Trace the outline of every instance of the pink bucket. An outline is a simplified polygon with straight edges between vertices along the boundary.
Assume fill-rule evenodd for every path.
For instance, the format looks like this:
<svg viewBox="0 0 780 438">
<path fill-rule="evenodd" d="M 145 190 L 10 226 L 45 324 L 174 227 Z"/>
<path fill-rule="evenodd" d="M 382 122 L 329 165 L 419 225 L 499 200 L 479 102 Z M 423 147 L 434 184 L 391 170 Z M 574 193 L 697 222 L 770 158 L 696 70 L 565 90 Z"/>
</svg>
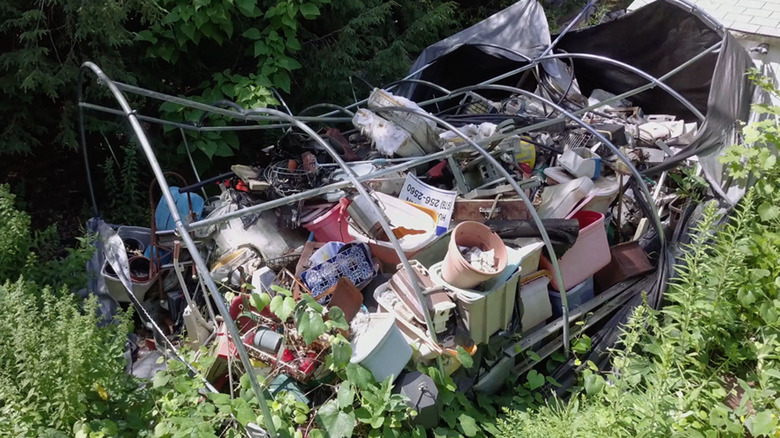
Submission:
<svg viewBox="0 0 780 438">
<path fill-rule="evenodd" d="M 348 232 L 348 228 L 347 219 L 348 215 L 346 209 L 350 202 L 348 198 L 342 198 L 338 204 L 326 213 L 310 222 L 303 224 L 306 229 L 313 232 L 315 240 L 319 242 L 327 242 L 336 241 L 346 243 L 352 242 L 354 239 Z"/>
</svg>

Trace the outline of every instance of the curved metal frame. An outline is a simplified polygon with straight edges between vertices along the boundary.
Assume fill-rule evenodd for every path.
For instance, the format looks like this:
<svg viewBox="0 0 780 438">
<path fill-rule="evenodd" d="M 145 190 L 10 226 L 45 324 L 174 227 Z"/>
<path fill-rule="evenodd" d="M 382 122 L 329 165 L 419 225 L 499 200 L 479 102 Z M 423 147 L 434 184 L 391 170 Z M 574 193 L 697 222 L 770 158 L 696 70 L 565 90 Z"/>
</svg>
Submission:
<svg viewBox="0 0 780 438">
<path fill-rule="evenodd" d="M 303 122 L 343 122 L 346 118 L 325 115 L 310 117 L 298 117 L 273 109 L 260 109 L 246 110 L 232 103 L 220 102 L 232 109 L 225 109 L 112 81 L 93 63 L 85 62 L 80 72 L 78 94 L 81 144 L 93 208 L 98 213 L 93 189 L 84 129 L 84 108 L 126 116 L 138 140 L 163 191 L 163 197 L 171 209 L 177 233 L 191 251 L 194 262 L 225 321 L 230 337 L 240 340 L 238 329 L 230 318 L 228 312 L 204 261 L 197 251 L 188 231 L 255 212 L 277 207 L 338 188 L 354 186 L 360 194 L 372 200 L 371 204 L 407 272 L 413 272 L 401 247 L 391 230 L 388 219 L 362 184 L 365 180 L 471 149 L 479 153 L 509 182 L 526 205 L 542 236 L 560 284 L 563 285 L 557 260 L 548 236 L 531 202 L 513 178 L 486 150 L 439 117 L 402 107 L 389 107 L 375 110 L 379 112 L 396 111 L 414 113 L 456 133 L 466 144 L 426 156 L 414 158 L 374 173 L 369 177 L 359 177 L 317 133 Z M 245 208 L 219 218 L 205 219 L 188 225 L 182 221 L 156 158 L 139 120 L 172 125 L 184 129 L 202 131 L 215 129 L 198 124 L 189 125 L 136 114 L 125 99 L 123 91 L 166 101 L 205 111 L 201 121 L 209 114 L 218 114 L 245 121 L 270 122 L 275 124 L 256 126 L 227 126 L 220 129 L 266 129 L 274 127 L 296 127 L 311 137 L 331 155 L 337 166 L 344 170 L 349 180 L 310 190 L 295 195 Z M 426 104 L 478 90 L 496 90 L 505 91 L 536 99 L 560 112 L 561 118 L 570 120 L 587 130 L 627 164 L 653 217 L 653 225 L 657 230 L 661 230 L 660 219 L 644 180 L 627 158 L 606 138 L 576 116 L 580 111 L 570 112 L 554 102 L 532 93 L 515 87 L 490 84 L 499 80 L 530 69 L 543 61 L 562 58 L 595 60 L 612 64 L 630 71 L 648 80 L 650 84 L 631 91 L 638 92 L 657 86 L 668 92 L 699 118 L 705 117 L 683 97 L 662 81 L 691 63 L 686 63 L 659 79 L 627 64 L 597 55 L 567 53 L 543 56 L 529 61 L 527 65 L 478 85 L 450 91 L 441 86 L 417 79 L 405 79 L 397 82 L 414 82 L 433 87 L 448 94 L 420 104 Z M 92 71 L 98 78 L 100 83 L 108 88 L 119 104 L 121 111 L 84 102 L 82 90 L 86 71 Z M 250 374 L 250 382 L 259 402 L 270 433 L 275 436 L 271 419 L 261 388 L 254 375 Z M 562 286 L 563 327 L 564 349 L 568 352 L 569 329 L 567 296 Z M 248 354 L 239 340 L 235 344 L 244 368 L 251 369 Z M 418 300 L 423 303 L 422 289 L 415 273 L 410 278 Z M 317 107 L 329 107 L 346 114 L 358 103 L 345 107 L 323 104 L 307 108 L 304 112 Z M 424 312 L 432 341 L 437 342 L 429 312 Z M 658 233 L 663 248 L 665 244 L 662 233 Z M 704 56 L 717 46 L 713 46 L 699 56 Z"/>
</svg>

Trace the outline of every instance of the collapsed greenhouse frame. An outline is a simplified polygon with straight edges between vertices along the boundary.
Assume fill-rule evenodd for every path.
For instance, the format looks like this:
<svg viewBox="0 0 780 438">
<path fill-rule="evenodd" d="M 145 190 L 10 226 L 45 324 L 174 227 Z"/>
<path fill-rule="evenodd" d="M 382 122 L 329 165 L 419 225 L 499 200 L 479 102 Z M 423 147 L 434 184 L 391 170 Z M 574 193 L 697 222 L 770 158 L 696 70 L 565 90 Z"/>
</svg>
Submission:
<svg viewBox="0 0 780 438">
<path fill-rule="evenodd" d="M 473 86 L 451 90 L 413 77 L 420 69 L 392 85 L 408 83 L 437 89 L 443 96 L 418 103 L 423 106 L 462 96 L 479 96 L 480 91 L 501 91 L 537 100 L 546 107 L 551 107 L 558 117 L 516 129 L 523 132 L 539 129 L 561 120 L 570 121 L 589 132 L 626 165 L 639 192 L 638 200 L 650 218 L 650 224 L 657 233 L 661 248 L 655 271 L 644 280 L 636 279 L 616 285 L 570 313 L 556 255 L 544 226 L 531 201 L 512 175 L 481 145 L 471 139 L 440 117 L 402 107 L 389 107 L 381 110 L 413 113 L 453 133 L 463 140 L 464 144 L 423 156 L 406 159 L 366 176 L 358 176 L 326 140 L 306 124 L 311 122 L 336 123 L 352 120 L 352 109 L 366 102 L 357 102 L 345 108 L 325 103 L 301 111 L 305 113 L 317 107 L 336 108 L 331 112 L 317 116 L 299 116 L 269 108 L 245 109 L 231 102 L 216 102 L 212 105 L 161 93 L 114 81 L 103 73 L 99 67 L 89 61 L 83 64 L 79 80 L 79 120 L 81 141 L 93 209 L 97 217 L 98 211 L 91 179 L 84 124 L 84 109 L 125 117 L 148 161 L 175 223 L 175 235 L 184 243 L 224 322 L 245 369 L 252 369 L 247 351 L 206 264 L 189 232 L 232 219 L 309 199 L 330 191 L 345 188 L 353 188 L 371 200 L 371 205 L 407 273 L 414 271 L 393 232 L 388 219 L 363 185 L 364 181 L 450 157 L 464 151 L 475 151 L 488 162 L 515 191 L 525 204 L 532 219 L 540 233 L 561 286 L 562 316 L 508 348 L 505 354 L 513 358 L 517 353 L 560 331 L 561 336 L 543 346 L 540 355 L 544 357 L 561 347 L 568 353 L 572 321 L 594 310 L 581 330 L 588 328 L 624 305 L 634 295 L 627 292 L 654 287 L 657 306 L 666 287 L 669 274 L 669 253 L 654 195 L 649 190 L 643 176 L 632 163 L 608 138 L 580 118 L 587 112 L 656 87 L 662 89 L 690 110 L 703 123 L 704 117 L 694 105 L 664 82 L 701 58 L 720 49 L 722 42 L 709 47 L 696 56 L 659 77 L 655 77 L 635 67 L 607 57 L 585 53 L 569 53 L 551 54 L 555 45 L 572 26 L 568 26 L 538 58 L 526 57 L 526 65 Z M 262 203 L 214 218 L 187 223 L 180 216 L 168 184 L 141 122 L 172 126 L 180 129 L 183 138 L 185 130 L 197 132 L 292 128 L 302 131 L 326 150 L 348 179 Z M 553 101 L 520 88 L 494 84 L 502 79 L 528 71 L 547 61 L 561 58 L 586 59 L 629 71 L 647 80 L 646 84 L 577 111 L 570 111 Z M 189 124 L 142 115 L 132 108 L 125 97 L 126 93 L 171 103 L 205 112 L 199 123 Z M 94 75 L 100 85 L 108 89 L 118 104 L 119 110 L 84 101 L 82 93 L 88 73 Z M 262 389 L 253 373 L 249 372 L 250 382 L 259 402 L 271 436 L 276 436 Z M 266 124 L 256 125 L 208 126 L 205 122 L 209 114 L 227 117 L 237 122 L 261 122 Z M 421 308 L 425 310 L 422 288 L 416 274 L 411 276 L 411 283 Z M 430 338 L 436 343 L 436 336 L 429 312 L 423 311 Z M 141 315 L 146 312 L 130 290 L 129 298 Z M 514 365 L 518 371 L 530 368 L 532 361 Z M 576 23 L 596 1 L 592 1 L 572 23 Z M 159 327 L 152 322 L 156 333 L 165 338 Z M 176 347 L 168 341 L 168 347 L 176 354 Z M 693 9 L 691 4 L 675 1 Z M 201 180 L 193 164 L 196 179 Z M 350 117 L 337 117 L 340 112 Z"/>
</svg>

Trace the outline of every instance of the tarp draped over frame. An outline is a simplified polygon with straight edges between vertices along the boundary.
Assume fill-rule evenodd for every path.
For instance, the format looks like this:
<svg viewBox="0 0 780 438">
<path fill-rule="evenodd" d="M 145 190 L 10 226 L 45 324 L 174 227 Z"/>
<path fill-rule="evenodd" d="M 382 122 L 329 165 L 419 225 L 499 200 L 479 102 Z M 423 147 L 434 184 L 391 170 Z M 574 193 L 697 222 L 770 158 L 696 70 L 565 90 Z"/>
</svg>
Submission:
<svg viewBox="0 0 780 438">
<path fill-rule="evenodd" d="M 634 66 L 657 78 L 691 59 L 719 41 L 724 42 L 719 50 L 701 58 L 665 82 L 689 101 L 707 117 L 694 140 L 681 155 L 645 172 L 654 174 L 677 165 L 680 159 L 696 154 L 711 155 L 720 151 L 728 142 L 736 122 L 747 120 L 754 87 L 744 74 L 753 64 L 748 54 L 730 34 L 725 34 L 697 13 L 670 0 L 658 0 L 608 23 L 568 33 L 559 41 L 556 51 L 600 55 Z M 413 78 L 429 81 L 451 89 L 484 81 L 525 64 L 523 57 L 536 58 L 550 42 L 549 30 L 543 9 L 536 0 L 524 0 L 465 30 L 426 48 L 411 68 L 412 73 L 431 63 Z M 618 94 L 648 84 L 646 79 L 613 65 L 595 60 L 575 59 L 574 65 L 575 74 L 582 92 L 587 95 L 596 87 Z M 695 116 L 673 97 L 660 88 L 656 87 L 632 97 L 631 101 L 648 113 L 672 114 L 688 121 L 696 121 Z M 399 89 L 402 95 L 418 101 L 432 97 L 434 90 L 417 84 L 407 84 Z M 719 186 L 722 179 L 713 172 L 708 177 Z M 500 83 L 516 85 L 518 78 L 513 77 Z"/>
</svg>

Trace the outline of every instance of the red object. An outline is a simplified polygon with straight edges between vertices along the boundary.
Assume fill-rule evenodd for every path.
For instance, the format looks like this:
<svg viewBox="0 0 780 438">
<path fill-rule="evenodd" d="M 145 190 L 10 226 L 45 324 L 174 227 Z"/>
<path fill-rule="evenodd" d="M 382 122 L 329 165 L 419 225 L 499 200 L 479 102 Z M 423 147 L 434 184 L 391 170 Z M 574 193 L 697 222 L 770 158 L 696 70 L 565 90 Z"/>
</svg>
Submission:
<svg viewBox="0 0 780 438">
<path fill-rule="evenodd" d="M 151 351 L 156 350 L 156 343 L 154 339 L 150 338 L 145 338 L 145 343 L 147 348 Z"/>
<path fill-rule="evenodd" d="M 285 349 L 283 352 L 281 359 L 283 363 L 284 362 L 287 363 L 293 361 L 295 358 L 293 354 L 289 349 Z"/>
<path fill-rule="evenodd" d="M 444 168 L 447 166 L 447 162 L 443 160 L 439 163 L 430 169 L 427 173 L 428 176 L 434 179 L 437 179 L 443 177 Z"/>
<path fill-rule="evenodd" d="M 306 375 L 310 374 L 314 370 L 315 366 L 315 360 L 318 355 L 314 352 L 308 352 L 306 358 L 302 360 L 302 361 L 298 369 Z"/>
</svg>

